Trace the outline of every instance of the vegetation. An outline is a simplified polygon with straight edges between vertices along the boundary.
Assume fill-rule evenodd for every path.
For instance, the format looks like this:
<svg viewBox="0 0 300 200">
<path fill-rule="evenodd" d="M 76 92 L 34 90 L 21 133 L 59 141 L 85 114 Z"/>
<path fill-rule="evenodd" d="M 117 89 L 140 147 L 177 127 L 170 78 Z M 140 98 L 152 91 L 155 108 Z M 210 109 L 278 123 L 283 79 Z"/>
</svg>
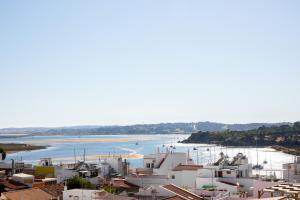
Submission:
<svg viewBox="0 0 300 200">
<path fill-rule="evenodd" d="M 1 193 L 4 192 L 5 192 L 5 186 L 2 184 L 0 184 L 0 195 L 1 197 Z"/>
<path fill-rule="evenodd" d="M 113 188 L 115 187 L 108 185 L 110 186 L 105 186 L 104 189 L 105 191 L 110 193 L 113 194 L 118 194 L 122 192 L 123 191 L 119 191 L 117 188 Z"/>
<path fill-rule="evenodd" d="M 6 156 L 6 151 L 2 148 L 0 148 L 0 154 L 2 154 L 2 160 L 5 160 Z"/>
<path fill-rule="evenodd" d="M 37 146 L 25 144 L 20 144 L 10 143 L 8 144 L 0 143 L 0 149 L 1 149 L 5 151 L 6 152 L 11 152 L 24 151 L 37 150 L 47 148 L 44 146 Z M 0 151 L 1 153 L 1 150 Z"/>
<path fill-rule="evenodd" d="M 74 176 L 74 177 L 68 180 L 67 183 L 67 188 L 70 189 L 96 189 L 95 185 L 94 185 L 90 182 L 87 180 L 83 178 L 78 176 Z"/>
<path fill-rule="evenodd" d="M 226 146 L 256 146 L 260 147 L 271 146 L 279 150 L 296 155 L 300 155 L 300 122 L 297 122 L 291 125 L 284 125 L 271 127 L 267 127 L 263 126 L 257 129 L 250 130 L 246 131 L 232 131 L 228 130 L 223 132 L 201 132 L 194 133 L 187 139 L 181 142 L 186 143 L 201 143 L 216 144 Z"/>
<path fill-rule="evenodd" d="M 18 128 L 0 129 L 0 139 L 9 133 L 14 134 L 18 133 L 19 135 L 13 137 L 23 137 L 27 135 L 74 135 L 78 134 L 85 135 L 95 135 L 118 134 L 188 134 L 192 132 L 199 131 L 223 131 L 227 128 L 231 130 L 237 130 L 242 131 L 254 129 L 264 126 L 268 127 L 276 125 L 291 124 L 289 123 L 261 123 L 239 124 L 229 124 L 210 122 L 198 122 L 194 123 L 171 123 L 149 124 L 141 124 L 125 126 L 81 126 L 58 128 Z M 6 134 L 1 136 L 1 133 Z"/>
</svg>

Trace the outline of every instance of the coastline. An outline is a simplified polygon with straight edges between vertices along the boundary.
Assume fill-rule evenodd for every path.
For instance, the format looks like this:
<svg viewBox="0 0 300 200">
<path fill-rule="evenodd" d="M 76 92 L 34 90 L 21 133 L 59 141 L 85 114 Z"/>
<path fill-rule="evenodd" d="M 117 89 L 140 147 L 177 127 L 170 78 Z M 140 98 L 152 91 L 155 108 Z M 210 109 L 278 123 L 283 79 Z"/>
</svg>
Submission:
<svg viewBox="0 0 300 200">
<path fill-rule="evenodd" d="M 28 144 L 10 143 L 0 143 L 0 148 L 4 149 L 8 155 L 9 154 L 10 154 L 23 151 L 27 151 L 38 150 L 45 149 L 49 146 L 32 145 Z"/>
<path fill-rule="evenodd" d="M 275 150 L 273 151 L 277 151 L 285 153 L 291 155 L 299 156 L 300 154 L 300 147 L 286 147 L 278 145 L 274 145 L 270 146 L 271 145 L 263 146 L 255 146 L 251 145 L 247 146 L 231 145 L 229 145 L 225 147 L 234 148 L 269 148 Z M 191 144 L 196 144 L 194 145 L 201 144 L 207 144 L 212 145 L 223 146 L 223 145 L 216 143 L 204 143 L 186 142 L 181 141 L 178 143 Z"/>
</svg>

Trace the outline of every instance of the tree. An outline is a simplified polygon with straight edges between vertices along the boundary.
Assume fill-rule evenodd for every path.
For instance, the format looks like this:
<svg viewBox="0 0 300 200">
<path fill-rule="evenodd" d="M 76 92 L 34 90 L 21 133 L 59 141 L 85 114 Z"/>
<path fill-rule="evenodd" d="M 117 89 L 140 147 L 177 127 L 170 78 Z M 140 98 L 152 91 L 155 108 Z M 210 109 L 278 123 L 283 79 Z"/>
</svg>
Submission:
<svg viewBox="0 0 300 200">
<path fill-rule="evenodd" d="M 75 176 L 73 177 L 67 181 L 67 188 L 70 189 L 94 189 L 97 187 L 87 180 L 83 178 L 78 176 Z"/>
<path fill-rule="evenodd" d="M 6 156 L 6 151 L 5 153 L 4 149 L 0 148 L 0 154 L 2 154 L 2 160 L 5 160 Z"/>
<path fill-rule="evenodd" d="M 2 184 L 0 184 L 0 196 L 2 192 L 5 192 L 5 186 Z"/>
</svg>

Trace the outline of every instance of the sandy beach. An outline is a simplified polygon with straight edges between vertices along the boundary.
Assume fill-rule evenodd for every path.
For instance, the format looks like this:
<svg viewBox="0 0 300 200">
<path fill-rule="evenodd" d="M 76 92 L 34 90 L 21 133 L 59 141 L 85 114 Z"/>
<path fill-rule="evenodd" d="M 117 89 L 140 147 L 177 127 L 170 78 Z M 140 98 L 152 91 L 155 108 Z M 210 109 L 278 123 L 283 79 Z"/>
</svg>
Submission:
<svg viewBox="0 0 300 200">
<path fill-rule="evenodd" d="M 34 143 L 45 143 L 49 144 L 54 143 L 101 143 L 120 142 L 136 142 L 141 141 L 150 140 L 153 138 L 149 136 L 143 137 L 134 136 L 130 137 L 132 136 L 124 138 L 125 137 L 115 138 L 79 138 L 61 139 L 56 139 L 38 140 L 32 140 L 27 143 L 29 143 L 33 144 Z"/>
</svg>

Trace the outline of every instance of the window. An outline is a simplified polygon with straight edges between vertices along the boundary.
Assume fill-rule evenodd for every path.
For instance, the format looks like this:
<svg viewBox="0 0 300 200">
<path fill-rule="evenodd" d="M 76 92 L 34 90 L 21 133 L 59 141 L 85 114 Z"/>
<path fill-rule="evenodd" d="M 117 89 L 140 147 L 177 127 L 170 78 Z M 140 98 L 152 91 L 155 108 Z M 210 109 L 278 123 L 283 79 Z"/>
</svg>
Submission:
<svg viewBox="0 0 300 200">
<path fill-rule="evenodd" d="M 227 174 L 231 174 L 231 171 L 227 171 Z"/>
<path fill-rule="evenodd" d="M 151 166 L 151 168 L 154 168 L 154 163 L 152 163 Z"/>
<path fill-rule="evenodd" d="M 175 179 L 175 175 L 172 175 L 171 178 L 174 179 Z"/>
<path fill-rule="evenodd" d="M 147 163 L 146 166 L 148 168 L 150 168 L 150 163 Z"/>
</svg>

